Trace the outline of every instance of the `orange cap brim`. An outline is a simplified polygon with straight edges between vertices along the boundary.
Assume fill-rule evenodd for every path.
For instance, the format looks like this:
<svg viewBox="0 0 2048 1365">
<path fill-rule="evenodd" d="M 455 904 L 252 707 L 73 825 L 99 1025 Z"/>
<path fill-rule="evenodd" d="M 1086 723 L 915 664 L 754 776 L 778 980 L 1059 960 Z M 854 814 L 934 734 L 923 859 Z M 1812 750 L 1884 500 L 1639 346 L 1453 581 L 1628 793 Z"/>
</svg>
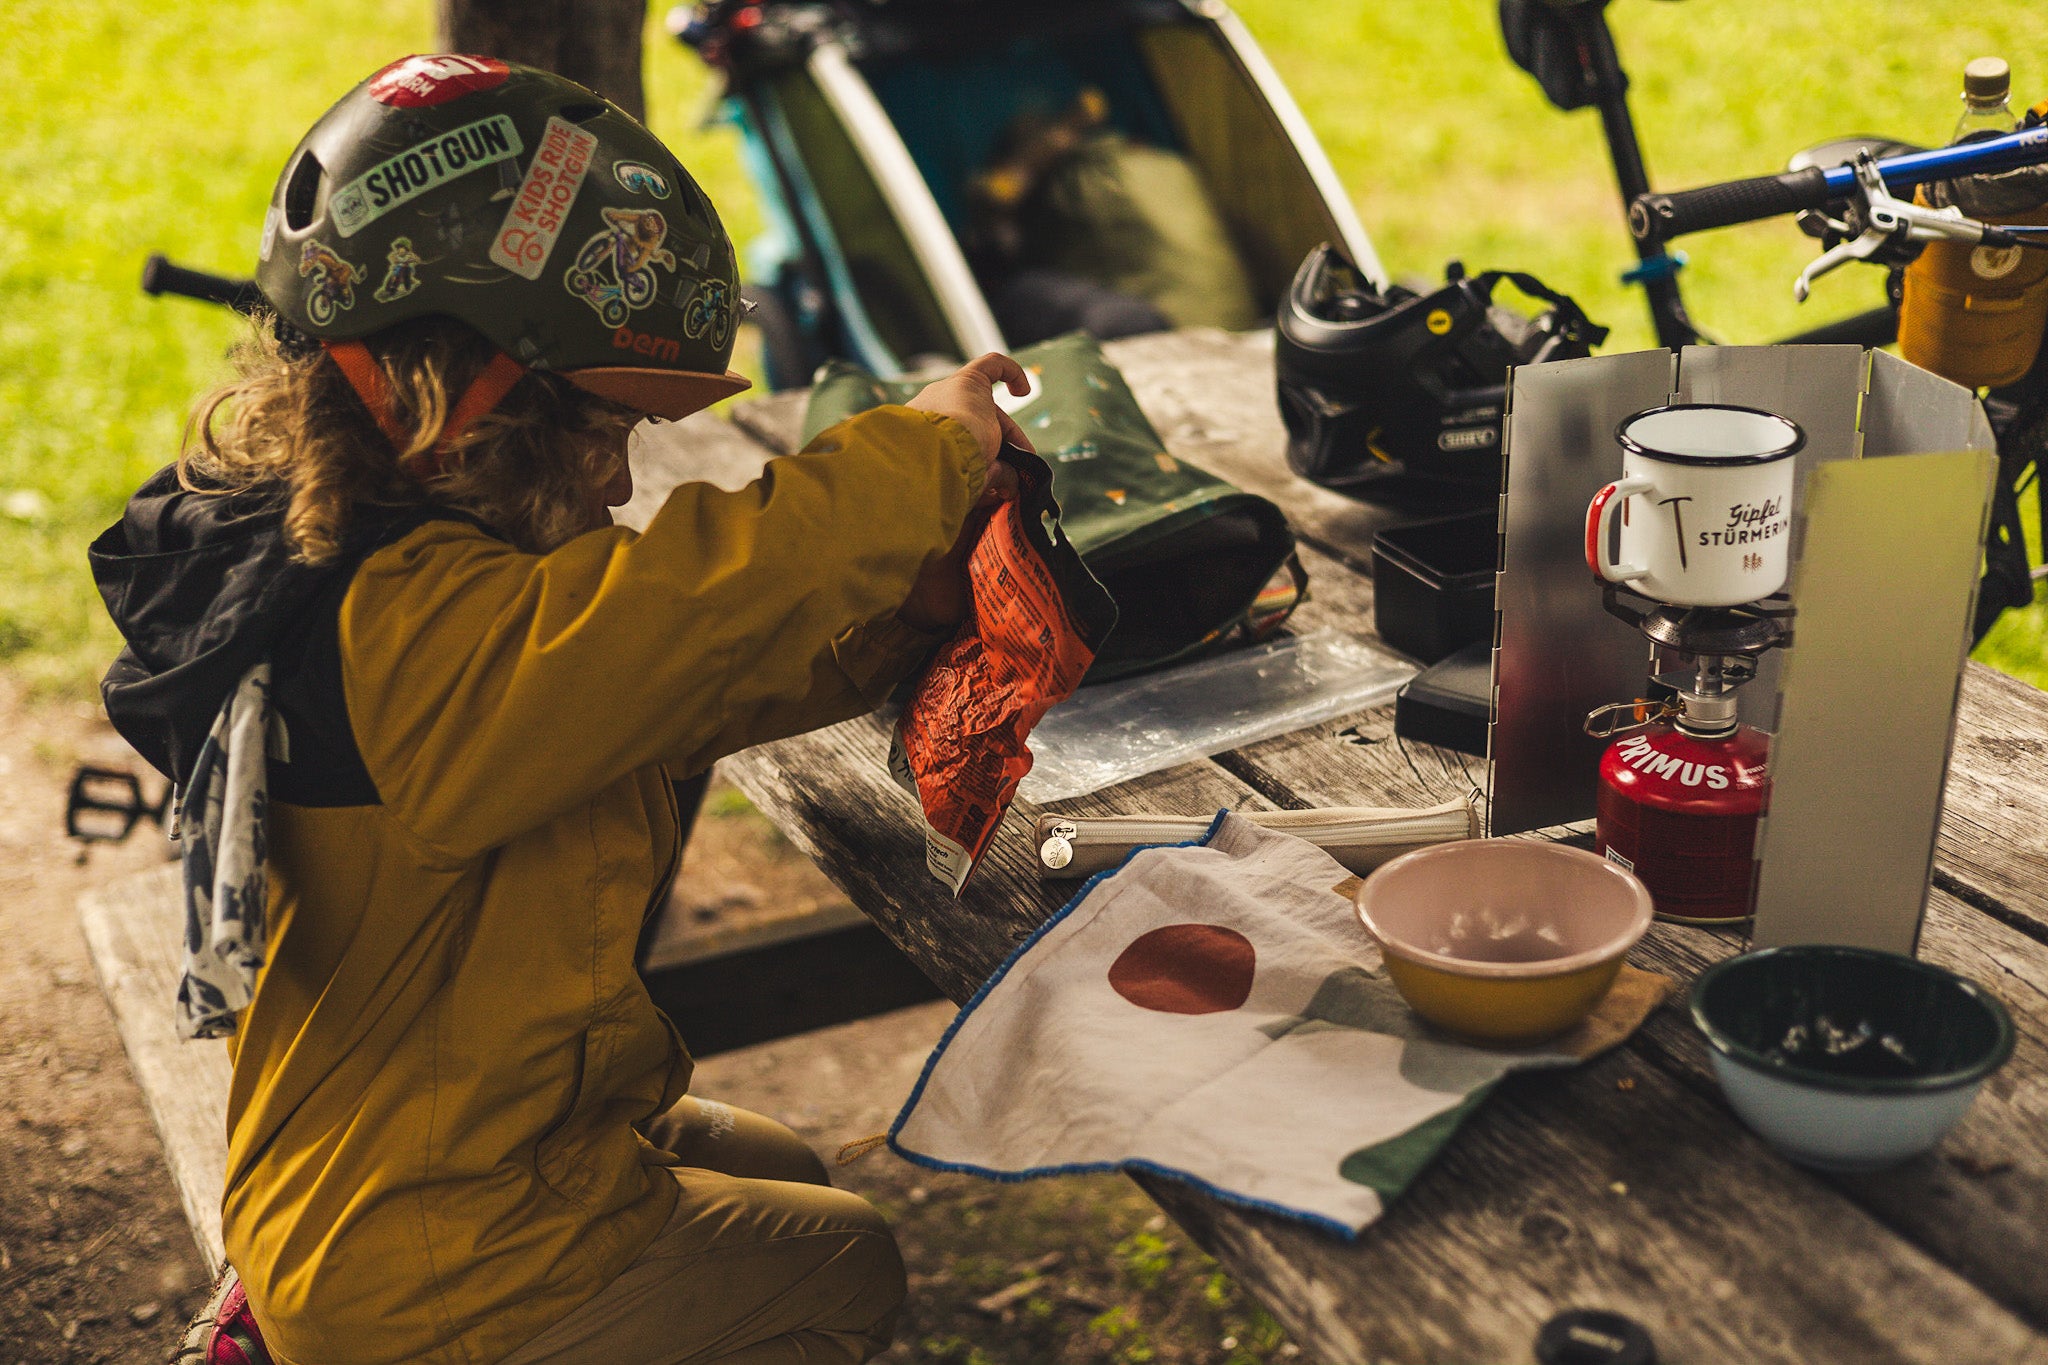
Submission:
<svg viewBox="0 0 2048 1365">
<path fill-rule="evenodd" d="M 730 369 L 722 375 L 700 372 L 630 367 L 594 367 L 562 371 L 563 377 L 594 394 L 651 415 L 673 420 L 686 417 L 751 387 L 751 381 Z"/>
</svg>

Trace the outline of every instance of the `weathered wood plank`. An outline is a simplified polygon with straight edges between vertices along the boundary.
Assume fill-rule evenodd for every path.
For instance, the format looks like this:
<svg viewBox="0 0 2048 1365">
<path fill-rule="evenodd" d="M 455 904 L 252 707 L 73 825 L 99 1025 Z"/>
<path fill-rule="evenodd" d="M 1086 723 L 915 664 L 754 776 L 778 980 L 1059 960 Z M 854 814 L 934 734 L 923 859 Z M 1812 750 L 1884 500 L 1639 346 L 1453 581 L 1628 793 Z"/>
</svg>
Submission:
<svg viewBox="0 0 2048 1365">
<path fill-rule="evenodd" d="M 1507 1081 L 1382 1220 L 1348 1248 L 1278 1219 L 1241 1214 L 1158 1180 L 1145 1187 L 1288 1325 L 1309 1355 L 1330 1365 L 1526 1360 L 1539 1324 L 1566 1307 L 1603 1307 L 1634 1317 L 1654 1334 L 1662 1360 L 1708 1362 L 2040 1362 L 2048 1359 L 2046 1339 L 1812 1178 L 1769 1153 L 1707 1099 L 1624 1050 L 1567 1076 L 1528 1076 Z"/>
<path fill-rule="evenodd" d="M 178 865 L 167 864 L 83 895 L 78 908 L 89 951 L 131 1066 L 155 1124 L 190 1227 L 210 1273 L 225 1263 L 220 1221 L 227 1157 L 227 1105 L 231 1068 L 223 1041 L 180 1042 L 176 1034 L 175 1001 L 182 961 L 183 894 Z"/>
<path fill-rule="evenodd" d="M 1949 765 L 1942 824 L 1936 850 L 1937 877 L 1945 887 L 2041 941 L 2048 942 L 2048 786 L 2048 694 L 1975 663 L 1967 668 L 1961 694 L 1957 733 Z"/>
<path fill-rule="evenodd" d="M 1283 506 L 1297 535 L 1369 575 L 1372 537 L 1380 530 L 1444 513 L 1443 507 L 1395 508 L 1362 501 L 1324 488 L 1294 474 L 1286 462 L 1286 432 L 1279 413 L 1270 333 L 1234 334 L 1205 328 L 1122 339 L 1104 346 L 1105 355 L 1121 372 L 1168 449 L 1176 456 Z"/>
<path fill-rule="evenodd" d="M 721 771 L 776 823 L 952 998 L 962 1001 L 1040 924 L 1074 894 L 1072 883 L 1040 881 L 1030 833 L 1038 808 L 1022 801 L 1014 806 L 982 864 L 958 901 L 926 871 L 917 807 L 885 771 L 889 729 L 879 718 L 864 718 L 741 753 L 722 762 Z M 1271 808 L 1263 798 L 1212 764 L 1189 764 L 1085 797 L 1050 804 L 1047 809 L 1088 814 L 1140 810 L 1195 815 L 1212 813 L 1221 806 Z"/>
<path fill-rule="evenodd" d="M 773 394 L 734 404 L 730 411 L 731 422 L 756 442 L 777 454 L 791 453 L 799 448 L 802 424 L 809 398 L 809 389 L 802 389 Z"/>
<path fill-rule="evenodd" d="M 1981 1288 L 2039 1331 L 2048 1332 L 2048 1277 L 2040 1269 L 2048 1254 L 2048 988 L 2048 948 L 1939 891 L 1931 897 L 1919 955 L 1979 982 L 2008 1003 L 2020 1037 L 2013 1060 L 1987 1085 L 1963 1123 L 1937 1151 L 1886 1173 L 1830 1178 L 1828 1182 L 1884 1224 Z M 1697 1093 L 1721 1105 L 1704 1044 L 1683 1009 L 1669 1008 L 1654 1016 L 1629 1047 L 1646 1061 L 1683 1079 Z M 1743 949 L 1739 934 L 1658 924 L 1632 956 L 1635 963 L 1689 979 L 1704 967 Z"/>
<path fill-rule="evenodd" d="M 730 490 L 741 488 L 758 477 L 765 463 L 777 453 L 759 444 L 743 428 L 705 411 L 678 422 L 646 423 L 635 429 L 628 451 L 634 482 L 634 496 L 614 513 L 615 522 L 642 530 L 677 484 L 702 481 Z"/>
</svg>

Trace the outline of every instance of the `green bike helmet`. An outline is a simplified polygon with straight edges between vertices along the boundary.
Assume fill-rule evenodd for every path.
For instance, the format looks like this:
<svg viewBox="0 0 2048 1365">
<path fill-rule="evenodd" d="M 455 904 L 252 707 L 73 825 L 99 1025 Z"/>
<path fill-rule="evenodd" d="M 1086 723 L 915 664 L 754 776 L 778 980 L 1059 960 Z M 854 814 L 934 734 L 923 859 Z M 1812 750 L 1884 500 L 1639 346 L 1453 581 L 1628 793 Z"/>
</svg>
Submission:
<svg viewBox="0 0 2048 1365">
<path fill-rule="evenodd" d="M 466 323 L 522 367 L 558 373 L 590 392 L 657 416 L 680 418 L 749 386 L 728 368 L 740 304 L 735 252 L 710 201 L 668 149 L 638 121 L 584 87 L 548 72 L 476 55 L 415 55 L 385 66 L 334 105 L 300 142 L 275 189 L 262 234 L 256 281 L 280 319 L 339 353 L 348 343 L 414 318 L 442 315 Z"/>
</svg>

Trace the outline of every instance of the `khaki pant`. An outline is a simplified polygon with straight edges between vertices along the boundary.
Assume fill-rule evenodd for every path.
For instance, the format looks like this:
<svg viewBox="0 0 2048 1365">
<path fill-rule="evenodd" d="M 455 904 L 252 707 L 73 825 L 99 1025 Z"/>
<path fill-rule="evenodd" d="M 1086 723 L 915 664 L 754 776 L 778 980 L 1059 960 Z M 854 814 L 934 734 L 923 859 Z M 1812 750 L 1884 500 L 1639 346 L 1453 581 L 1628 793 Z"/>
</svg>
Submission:
<svg viewBox="0 0 2048 1365">
<path fill-rule="evenodd" d="M 824 1166 L 796 1134 L 764 1116 L 710 1101 L 687 1098 L 647 1126 L 648 1139 L 682 1158 L 677 1209 L 654 1241 L 610 1286 L 502 1362 L 508 1365 L 838 1365 L 865 1361 L 888 1345 L 905 1291 L 904 1271 L 896 1245 L 880 1213 L 857 1195 L 830 1188 Z"/>
</svg>

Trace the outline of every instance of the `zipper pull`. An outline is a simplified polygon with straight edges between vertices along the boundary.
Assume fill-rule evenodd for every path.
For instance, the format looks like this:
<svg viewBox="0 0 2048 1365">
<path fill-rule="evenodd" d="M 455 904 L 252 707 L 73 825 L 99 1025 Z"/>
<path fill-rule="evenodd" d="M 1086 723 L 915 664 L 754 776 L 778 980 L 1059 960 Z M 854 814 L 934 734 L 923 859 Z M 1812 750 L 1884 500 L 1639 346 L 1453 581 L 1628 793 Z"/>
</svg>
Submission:
<svg viewBox="0 0 2048 1365">
<path fill-rule="evenodd" d="M 1048 869 L 1059 870 L 1069 865 L 1073 859 L 1072 841 L 1078 833 L 1077 825 L 1069 821 L 1060 821 L 1050 827 L 1047 838 L 1041 845 L 1039 852 L 1042 864 Z"/>
</svg>

